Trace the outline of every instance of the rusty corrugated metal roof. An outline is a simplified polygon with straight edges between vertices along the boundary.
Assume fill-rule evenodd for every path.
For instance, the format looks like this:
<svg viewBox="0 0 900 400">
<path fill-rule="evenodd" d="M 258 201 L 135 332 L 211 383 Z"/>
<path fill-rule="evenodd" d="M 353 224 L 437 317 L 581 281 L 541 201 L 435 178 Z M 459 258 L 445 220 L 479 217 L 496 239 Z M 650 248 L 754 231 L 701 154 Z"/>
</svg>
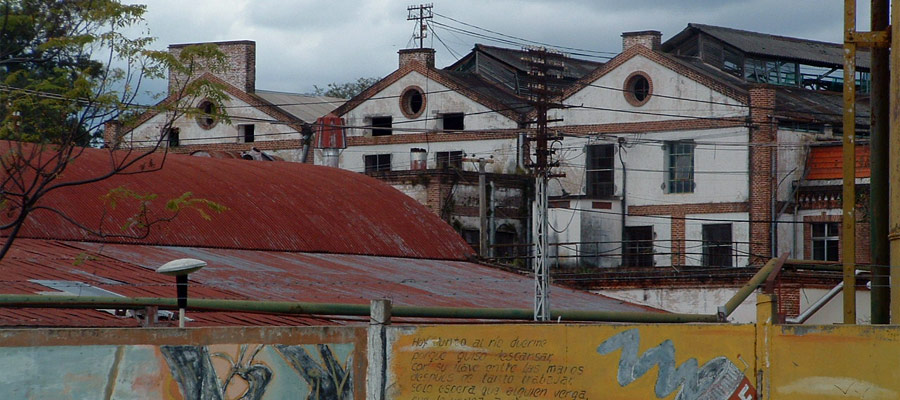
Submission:
<svg viewBox="0 0 900 400">
<path fill-rule="evenodd" d="M 188 257 L 202 259 L 210 265 L 190 276 L 190 297 L 195 298 L 264 300 L 368 304 L 371 299 L 388 298 L 398 305 L 425 306 L 532 308 L 533 299 L 533 278 L 467 262 L 353 255 L 294 253 L 268 251 L 74 242 L 50 240 L 20 239 L 0 267 L 4 278 L 0 282 L 0 294 L 35 294 L 54 290 L 33 281 L 38 279 L 81 283 L 128 297 L 175 297 L 174 279 L 154 272 L 158 266 L 173 259 Z M 0 309 L 0 326 L 139 326 L 138 320 L 93 310 L 33 309 Z M 222 325 L 283 325 L 340 324 L 367 321 L 362 318 L 288 316 L 217 312 L 188 312 L 193 326 Z M 553 307 L 563 309 L 625 311 L 656 311 L 652 309 L 598 295 L 562 287 L 553 287 Z"/>
<path fill-rule="evenodd" d="M 842 156 L 843 148 L 839 145 L 834 145 L 830 146 L 820 146 L 810 147 L 809 163 L 809 171 L 807 179 L 812 180 L 834 180 L 843 178 L 843 160 Z M 856 151 L 856 178 L 866 178 L 870 177 L 870 149 L 868 145 L 857 145 L 855 149 Z"/>
<path fill-rule="evenodd" d="M 165 208 L 167 201 L 191 192 L 193 198 L 209 200 L 229 208 L 220 214 L 210 213 L 209 221 L 193 208 L 183 209 L 173 221 L 153 226 L 145 238 L 99 237 L 86 232 L 52 212 L 40 210 L 31 213 L 19 237 L 70 240 L 79 240 L 175 246 L 368 255 L 436 259 L 465 260 L 474 252 L 452 228 L 419 203 L 388 185 L 364 175 L 343 170 L 298 163 L 267 163 L 173 155 L 155 154 L 131 167 L 129 171 L 154 171 L 130 175 L 119 175 L 93 184 L 65 187 L 45 196 L 39 204 L 59 210 L 84 225 L 114 235 L 142 233 L 134 228 L 123 231 L 121 227 L 137 212 L 141 200 L 124 198 L 114 208 L 102 199 L 113 189 L 124 188 L 139 194 L 156 195 L 149 208 L 152 216 L 168 216 L 172 213 Z M 127 153 L 88 149 L 66 169 L 59 182 L 75 181 L 98 175 L 108 170 L 111 162 L 129 157 Z"/>
</svg>

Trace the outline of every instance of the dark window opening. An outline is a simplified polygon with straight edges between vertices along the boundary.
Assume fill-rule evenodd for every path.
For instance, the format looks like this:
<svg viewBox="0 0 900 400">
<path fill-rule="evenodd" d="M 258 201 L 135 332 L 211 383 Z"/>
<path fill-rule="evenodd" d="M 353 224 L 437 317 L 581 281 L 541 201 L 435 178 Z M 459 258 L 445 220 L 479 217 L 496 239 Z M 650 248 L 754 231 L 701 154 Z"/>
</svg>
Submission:
<svg viewBox="0 0 900 400">
<path fill-rule="evenodd" d="M 613 144 L 605 144 L 601 145 L 588 145 L 586 149 L 587 163 L 586 161 L 587 183 L 586 194 L 590 197 L 598 198 L 609 197 L 614 194 L 614 154 L 615 152 Z"/>
<path fill-rule="evenodd" d="M 199 126 L 204 129 L 211 129 L 217 122 L 215 117 L 216 111 L 216 107 L 210 100 L 204 100 L 198 105 L 198 109 L 199 115 L 195 118 Z"/>
<path fill-rule="evenodd" d="M 180 145 L 180 132 L 179 128 L 170 128 L 166 130 L 165 137 L 167 141 L 169 147 L 176 147 Z"/>
<path fill-rule="evenodd" d="M 415 86 L 412 86 L 405 89 L 401 95 L 400 100 L 400 107 L 403 114 L 410 119 L 419 117 L 424 110 L 425 106 L 425 96 L 421 89 Z"/>
<path fill-rule="evenodd" d="M 438 169 L 453 168 L 453 169 L 462 170 L 462 165 L 463 151 L 450 151 L 448 152 L 436 152 L 436 164 Z"/>
<path fill-rule="evenodd" d="M 636 73 L 628 78 L 625 85 L 625 96 L 627 100 L 634 105 L 637 106 L 643 105 L 649 98 L 651 93 L 651 85 L 648 77 L 640 73 Z"/>
<path fill-rule="evenodd" d="M 674 141 L 672 142 L 666 142 L 666 185 L 668 193 L 692 193 L 694 190 L 694 148 L 695 146 L 693 141 Z"/>
<path fill-rule="evenodd" d="M 626 227 L 624 233 L 624 243 L 622 265 L 626 267 L 645 267 L 654 265 L 653 258 L 653 226 L 635 226 L 633 227 Z"/>
<path fill-rule="evenodd" d="M 374 172 L 391 171 L 391 154 L 376 154 L 374 155 L 365 155 L 364 159 L 365 165 L 365 172 L 367 173 Z"/>
<path fill-rule="evenodd" d="M 733 248 L 732 239 L 732 224 L 708 224 L 702 226 L 702 241 L 703 247 L 702 262 L 703 266 L 724 267 L 729 267 L 733 266 L 732 252 Z"/>
<path fill-rule="evenodd" d="M 460 234 L 465 241 L 477 252 L 475 253 L 480 253 L 479 249 L 480 245 L 480 231 L 477 229 L 470 229 L 464 228 L 460 230 Z"/>
<path fill-rule="evenodd" d="M 838 224 L 834 222 L 829 223 L 816 223 L 812 224 L 812 259 L 816 260 L 831 261 L 839 261 L 840 240 Z"/>
<path fill-rule="evenodd" d="M 383 117 L 372 117 L 371 121 L 372 131 L 372 136 L 383 136 L 392 134 L 392 116 L 385 116 Z"/>
<path fill-rule="evenodd" d="M 255 126 L 251 124 L 249 125 L 241 125 L 239 126 L 241 137 L 244 143 L 251 143 L 255 141 Z"/>
<path fill-rule="evenodd" d="M 464 113 L 448 113 L 441 116 L 443 123 L 443 130 L 461 131 L 465 129 L 464 124 Z"/>
<path fill-rule="evenodd" d="M 504 226 L 495 231 L 494 243 L 494 257 L 499 259 L 511 261 L 514 258 L 520 255 L 518 251 L 520 247 L 515 245 L 518 240 L 517 233 L 510 227 Z"/>
</svg>

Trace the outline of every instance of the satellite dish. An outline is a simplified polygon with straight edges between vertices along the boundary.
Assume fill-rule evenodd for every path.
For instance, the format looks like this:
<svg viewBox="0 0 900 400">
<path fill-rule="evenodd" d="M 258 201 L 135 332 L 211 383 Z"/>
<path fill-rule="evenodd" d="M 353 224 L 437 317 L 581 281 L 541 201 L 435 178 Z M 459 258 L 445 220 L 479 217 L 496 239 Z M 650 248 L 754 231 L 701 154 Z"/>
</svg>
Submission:
<svg viewBox="0 0 900 400">
<path fill-rule="evenodd" d="M 196 271 L 208 265 L 207 263 L 201 260 L 188 258 L 183 259 L 179 259 L 168 262 L 157 269 L 156 272 L 167 275 L 177 276 L 182 275 L 186 275 Z"/>
</svg>

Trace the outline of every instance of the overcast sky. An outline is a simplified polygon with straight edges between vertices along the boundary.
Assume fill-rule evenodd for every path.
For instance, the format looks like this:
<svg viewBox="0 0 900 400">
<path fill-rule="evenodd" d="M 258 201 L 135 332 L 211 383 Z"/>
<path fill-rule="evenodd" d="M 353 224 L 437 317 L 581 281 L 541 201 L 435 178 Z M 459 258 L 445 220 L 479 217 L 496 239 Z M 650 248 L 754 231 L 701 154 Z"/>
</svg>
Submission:
<svg viewBox="0 0 900 400">
<path fill-rule="evenodd" d="M 327 1 L 303 0 L 160 0 L 124 1 L 147 4 L 146 27 L 157 40 L 154 47 L 164 49 L 168 44 L 234 40 L 254 40 L 257 45 L 257 89 L 310 93 L 315 85 L 322 87 L 331 82 L 348 82 L 360 77 L 382 77 L 397 68 L 397 50 L 413 46 L 412 36 L 416 23 L 407 19 L 407 6 L 420 3 L 390 0 Z M 664 41 L 681 31 L 691 22 L 832 42 L 841 42 L 843 2 L 832 0 L 631 0 L 445 0 L 433 2 L 433 30 L 425 40 L 426 46 L 437 49 L 437 67 L 448 66 L 477 43 L 516 48 L 521 46 L 473 37 L 462 30 L 495 37 L 501 34 L 554 45 L 600 52 L 618 53 L 621 49 L 621 32 L 655 29 L 662 32 Z M 868 15 L 867 1 L 859 1 L 859 15 Z M 860 18 L 858 30 L 868 30 L 867 18 Z M 164 91 L 163 83 L 154 85 Z"/>
</svg>

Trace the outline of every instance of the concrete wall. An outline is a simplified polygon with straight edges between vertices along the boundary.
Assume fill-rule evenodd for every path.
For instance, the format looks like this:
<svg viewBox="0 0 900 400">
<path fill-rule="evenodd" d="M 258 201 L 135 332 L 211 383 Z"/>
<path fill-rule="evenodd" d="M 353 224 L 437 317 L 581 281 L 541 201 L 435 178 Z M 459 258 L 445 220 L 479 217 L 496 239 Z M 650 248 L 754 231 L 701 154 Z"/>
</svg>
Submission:
<svg viewBox="0 0 900 400">
<path fill-rule="evenodd" d="M 888 367 L 900 356 L 898 326 L 793 326 L 772 324 L 775 308 L 772 296 L 760 295 L 756 305 L 757 324 L 555 324 L 391 325 L 374 316 L 370 327 L 131 329 L 20 329 L 0 331 L 0 360 L 6 368 L 0 382 L 5 399 L 286 399 L 414 399 L 418 400 L 489 399 L 722 399 L 726 400 L 855 398 L 860 399 L 894 399 L 900 396 L 900 376 Z"/>
<path fill-rule="evenodd" d="M 0 331 L 0 363 L 6 366 L 0 380 L 4 399 L 239 399 L 251 400 L 297 398 L 363 399 L 365 367 L 365 329 L 353 328 L 203 328 L 199 329 L 105 329 L 15 330 Z"/>
</svg>

